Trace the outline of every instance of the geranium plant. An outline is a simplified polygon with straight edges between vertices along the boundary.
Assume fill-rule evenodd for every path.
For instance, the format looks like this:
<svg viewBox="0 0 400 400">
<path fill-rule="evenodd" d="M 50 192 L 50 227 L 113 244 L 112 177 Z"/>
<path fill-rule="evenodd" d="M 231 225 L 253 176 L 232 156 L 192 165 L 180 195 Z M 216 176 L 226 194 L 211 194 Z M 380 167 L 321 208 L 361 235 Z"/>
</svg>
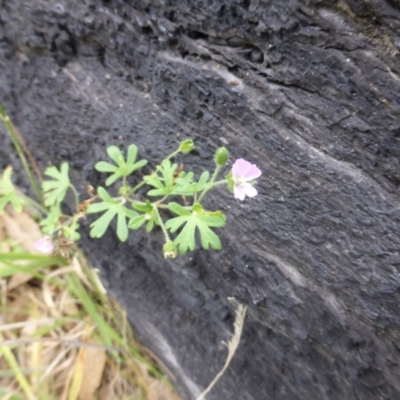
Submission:
<svg viewBox="0 0 400 400">
<path fill-rule="evenodd" d="M 105 234 L 111 223 L 116 222 L 116 234 L 120 241 L 125 242 L 132 231 L 144 229 L 149 233 L 157 228 L 161 229 L 166 240 L 163 248 L 164 256 L 173 258 L 180 254 L 195 250 L 197 243 L 205 250 L 213 249 L 218 251 L 222 246 L 217 230 L 225 226 L 226 218 L 221 210 L 209 210 L 204 207 L 204 200 L 208 192 L 217 186 L 224 185 L 233 193 L 235 198 L 243 201 L 246 196 L 253 197 L 257 195 L 255 180 L 261 176 L 261 171 L 257 166 L 243 159 L 237 159 L 224 179 L 218 180 L 221 170 L 228 163 L 229 153 L 225 147 L 218 148 L 214 156 L 214 170 L 212 174 L 208 171 L 203 171 L 197 178 L 194 172 L 186 170 L 174 160 L 179 153 L 188 154 L 194 149 L 194 143 L 190 139 L 180 143 L 179 148 L 160 162 L 150 173 L 143 175 L 141 180 L 135 185 L 130 184 L 133 175 L 149 163 L 144 159 L 138 160 L 138 147 L 133 144 L 128 147 L 125 157 L 121 150 L 114 145 L 107 148 L 107 154 L 111 161 L 100 161 L 95 164 L 95 170 L 108 175 L 105 181 L 105 187 L 89 188 L 88 198 L 80 202 L 78 192 L 69 179 L 69 165 L 63 162 L 58 170 L 54 165 L 45 170 L 45 175 L 50 178 L 43 181 L 44 204 L 48 209 L 47 217 L 41 220 L 42 229 L 46 237 L 37 246 L 47 252 L 51 247 L 48 237 L 71 244 L 79 239 L 79 220 L 90 214 L 98 216 L 90 223 L 90 237 L 99 238 Z M 76 203 L 76 212 L 69 216 L 63 214 L 61 204 L 70 189 L 73 193 Z M 1 188 L 7 194 L 2 201 L 14 201 L 10 184 L 9 174 L 6 170 Z"/>
</svg>

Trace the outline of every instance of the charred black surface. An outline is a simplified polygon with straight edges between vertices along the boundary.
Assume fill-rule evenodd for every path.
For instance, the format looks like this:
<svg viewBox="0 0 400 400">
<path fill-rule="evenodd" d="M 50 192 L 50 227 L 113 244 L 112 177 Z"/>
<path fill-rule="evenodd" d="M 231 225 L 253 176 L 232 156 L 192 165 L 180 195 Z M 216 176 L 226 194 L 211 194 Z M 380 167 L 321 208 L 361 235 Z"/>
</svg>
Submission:
<svg viewBox="0 0 400 400">
<path fill-rule="evenodd" d="M 161 256 L 162 237 L 133 234 L 128 244 L 118 244 L 112 232 L 102 241 L 83 240 L 83 246 L 94 265 L 98 266 L 109 289 L 122 301 L 138 334 L 172 370 L 183 397 L 193 400 L 221 368 L 226 352 L 220 342 L 229 340 L 233 319 L 233 307 L 227 300 L 230 296 L 249 306 L 242 342 L 229 370 L 207 398 L 248 400 L 397 399 L 400 395 L 400 311 L 400 237 L 400 119 L 400 3 L 396 1 L 281 1 L 275 0 L 151 1 L 87 1 L 2 0 L 0 11 L 0 96 L 42 167 L 65 160 L 71 163 L 75 182 L 83 189 L 86 184 L 101 185 L 104 177 L 93 171 L 93 164 L 105 155 L 106 145 L 117 142 L 123 149 L 133 141 L 151 164 L 175 148 L 181 139 L 191 137 L 197 142 L 196 154 L 183 162 L 199 171 L 210 167 L 209 161 L 216 147 L 228 143 L 233 158 L 242 157 L 257 163 L 264 173 L 256 200 L 237 203 L 221 189 L 208 204 L 211 208 L 227 204 L 228 226 L 222 236 L 224 250 L 219 253 L 198 252 L 169 263 Z M 19 165 L 2 130 L 1 162 Z"/>
</svg>

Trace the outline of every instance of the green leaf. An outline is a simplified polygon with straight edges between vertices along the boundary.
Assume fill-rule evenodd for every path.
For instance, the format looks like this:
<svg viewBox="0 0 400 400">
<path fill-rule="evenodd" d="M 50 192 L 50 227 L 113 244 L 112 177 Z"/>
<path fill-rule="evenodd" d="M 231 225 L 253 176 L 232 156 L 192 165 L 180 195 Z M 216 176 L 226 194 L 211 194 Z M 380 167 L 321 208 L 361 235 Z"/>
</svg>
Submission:
<svg viewBox="0 0 400 400">
<path fill-rule="evenodd" d="M 139 215 L 130 219 L 128 226 L 130 229 L 135 230 L 140 229 L 140 228 L 147 220 L 145 215 Z"/>
<path fill-rule="evenodd" d="M 138 211 L 144 212 L 145 213 L 150 212 L 154 209 L 153 208 L 149 200 L 145 200 L 147 201 L 144 203 L 133 203 L 133 208 Z"/>
<path fill-rule="evenodd" d="M 174 180 L 174 173 L 178 166 L 177 164 L 172 164 L 169 159 L 164 159 L 160 165 L 156 167 L 156 172 L 149 175 L 143 177 L 144 181 L 150 186 L 156 188 L 151 190 L 147 193 L 150 196 L 164 196 L 172 193 L 175 187 Z M 161 173 L 161 176 L 157 175 Z"/>
<path fill-rule="evenodd" d="M 144 224 L 147 222 L 146 231 L 149 232 L 153 229 L 155 225 L 159 225 L 158 221 L 158 217 L 154 210 L 152 205 L 149 200 L 146 200 L 146 203 L 136 204 L 134 202 L 133 207 L 137 210 L 143 212 L 143 214 L 138 215 L 130 219 L 128 226 L 131 229 L 136 230 L 140 228 Z"/>
<path fill-rule="evenodd" d="M 128 147 L 127 156 L 126 161 L 121 151 L 118 147 L 114 145 L 107 148 L 107 153 L 110 158 L 114 161 L 116 165 L 103 161 L 101 161 L 95 164 L 95 169 L 100 172 L 111 173 L 112 175 L 107 178 L 106 182 L 106 186 L 110 186 L 118 180 L 126 177 L 136 170 L 140 169 L 147 164 L 147 160 L 143 159 L 135 163 L 137 157 L 138 149 L 136 145 L 132 144 Z"/>
<path fill-rule="evenodd" d="M 168 205 L 169 210 L 178 215 L 191 215 L 191 212 L 179 204 L 175 202 L 170 202 Z"/>
<path fill-rule="evenodd" d="M 185 225 L 177 237 L 174 239 L 173 243 L 178 246 L 180 254 L 185 254 L 189 250 L 194 252 L 196 242 L 195 241 L 195 233 L 197 224 L 195 218 L 188 217 Z"/>
<path fill-rule="evenodd" d="M 199 182 L 193 182 L 193 172 L 189 172 L 187 175 L 181 174 L 176 181 L 177 185 L 175 189 L 171 194 L 177 194 L 187 196 L 194 196 L 198 192 L 204 190 L 207 185 L 209 179 L 209 175 L 210 175 L 208 171 L 204 171 L 200 177 Z"/>
<path fill-rule="evenodd" d="M 118 212 L 117 229 L 117 235 L 119 239 L 123 242 L 125 242 L 127 240 L 128 236 L 128 228 L 126 220 L 126 216 L 125 213 L 121 212 Z"/>
<path fill-rule="evenodd" d="M 46 218 L 45 218 L 40 221 L 40 225 L 42 229 L 43 233 L 44 233 L 50 236 L 57 230 L 62 213 L 61 210 L 59 202 L 51 207 L 49 213 L 48 213 Z"/>
<path fill-rule="evenodd" d="M 128 209 L 122 202 L 120 198 L 113 199 L 103 187 L 99 187 L 97 193 L 98 191 L 99 196 L 103 201 L 98 203 L 94 203 L 89 206 L 87 210 L 87 214 L 103 212 L 103 215 L 91 223 L 90 228 L 91 226 L 90 236 L 94 238 L 99 238 L 103 236 L 107 230 L 112 220 L 117 216 L 117 235 L 121 242 L 125 242 L 128 237 L 128 227 L 127 220 L 138 215 L 136 211 Z"/>
<path fill-rule="evenodd" d="M 68 173 L 69 171 L 69 163 L 63 162 L 59 170 L 54 166 L 49 167 L 45 170 L 44 174 L 54 179 L 55 180 L 46 180 L 42 182 L 42 188 L 45 194 L 44 198 L 44 202 L 46 206 L 51 207 L 57 204 L 60 204 L 64 199 L 67 191 L 70 186 L 70 181 Z"/>
<path fill-rule="evenodd" d="M 115 166 L 105 161 L 101 161 L 95 164 L 95 169 L 100 172 L 115 172 L 118 168 Z"/>
<path fill-rule="evenodd" d="M 152 219 L 148 221 L 146 228 L 146 232 L 149 233 L 153 230 L 155 223 L 156 222 Z"/>
<path fill-rule="evenodd" d="M 78 234 L 78 230 L 80 226 L 77 220 L 75 219 L 74 219 L 71 225 L 63 227 L 63 233 L 65 237 L 73 241 L 78 241 L 80 238 L 81 237 L 79 233 Z"/>
<path fill-rule="evenodd" d="M 165 225 L 167 229 L 168 229 L 173 233 L 177 231 L 181 226 L 187 222 L 187 217 L 183 216 L 179 217 L 176 217 L 171 219 L 167 221 Z"/>
<path fill-rule="evenodd" d="M 183 226 L 180 232 L 173 242 L 177 246 L 181 254 L 185 254 L 188 250 L 192 251 L 195 249 L 196 239 L 196 232 L 199 232 L 201 244 L 203 249 L 208 250 L 210 247 L 216 250 L 221 250 L 221 242 L 219 238 L 209 227 L 223 227 L 226 221 L 225 217 L 220 211 L 212 212 L 205 211 L 199 203 L 194 204 L 192 208 L 192 213 L 177 203 L 169 203 L 168 207 L 171 211 L 179 216 L 171 219 L 166 222 L 165 227 L 173 233 L 175 232 Z"/>
<path fill-rule="evenodd" d="M 12 168 L 8 167 L 4 170 L 3 174 L 0 178 L 0 215 L 3 214 L 5 209 L 8 204 L 12 204 L 11 205 L 15 211 L 20 212 L 26 203 L 23 196 L 19 195 L 11 180 Z"/>
<path fill-rule="evenodd" d="M 121 166 L 125 163 L 123 155 L 121 151 L 117 146 L 113 145 L 111 146 L 109 146 L 106 151 L 107 151 L 108 156 L 119 166 Z"/>
</svg>

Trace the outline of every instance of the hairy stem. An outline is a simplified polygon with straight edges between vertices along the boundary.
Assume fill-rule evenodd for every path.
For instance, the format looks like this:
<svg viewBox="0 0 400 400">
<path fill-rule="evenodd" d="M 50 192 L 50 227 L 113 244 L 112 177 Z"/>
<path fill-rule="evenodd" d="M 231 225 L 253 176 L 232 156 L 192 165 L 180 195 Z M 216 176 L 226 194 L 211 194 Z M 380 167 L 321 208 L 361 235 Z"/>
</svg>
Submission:
<svg viewBox="0 0 400 400">
<path fill-rule="evenodd" d="M 212 187 L 218 186 L 224 184 L 228 183 L 228 180 L 226 179 L 222 180 L 221 180 L 213 183 Z"/>
<path fill-rule="evenodd" d="M 163 222 L 159 212 L 158 209 L 158 207 L 156 203 L 154 203 L 152 204 L 155 214 L 157 215 L 158 221 L 160 224 L 160 226 L 164 234 L 166 241 L 167 242 L 171 241 L 171 240 Z"/>
</svg>

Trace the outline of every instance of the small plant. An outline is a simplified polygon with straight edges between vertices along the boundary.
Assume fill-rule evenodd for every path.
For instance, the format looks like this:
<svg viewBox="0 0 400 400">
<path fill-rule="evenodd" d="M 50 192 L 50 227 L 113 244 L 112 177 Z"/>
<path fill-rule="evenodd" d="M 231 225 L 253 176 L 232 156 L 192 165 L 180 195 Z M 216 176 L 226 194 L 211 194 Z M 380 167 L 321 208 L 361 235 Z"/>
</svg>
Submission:
<svg viewBox="0 0 400 400">
<path fill-rule="evenodd" d="M 149 163 L 144 159 L 137 161 L 138 149 L 134 143 L 128 147 L 126 159 L 118 147 L 113 145 L 107 148 L 107 153 L 112 162 L 100 161 L 95 164 L 95 170 L 109 175 L 105 182 L 106 187 L 114 187 L 109 191 L 100 185 L 95 192 L 92 186 L 88 191 L 89 198 L 80 203 L 78 192 L 69 179 L 69 165 L 64 162 L 59 168 L 52 166 L 46 169 L 44 173 L 48 178 L 42 182 L 44 205 L 48 210 L 46 217 L 40 222 L 44 235 L 71 244 L 80 238 L 78 221 L 88 214 L 101 214 L 90 225 L 90 237 L 99 238 L 105 234 L 113 220 L 116 220 L 116 233 L 120 241 L 125 242 L 130 232 L 144 227 L 149 234 L 155 227 L 160 227 L 165 237 L 165 243 L 163 247 L 164 256 L 174 258 L 179 254 L 195 250 L 197 237 L 203 250 L 220 250 L 222 245 L 215 228 L 223 228 L 226 223 L 226 217 L 220 210 L 211 211 L 204 208 L 203 201 L 207 193 L 216 186 L 224 185 L 240 200 L 257 195 L 257 190 L 253 185 L 261 173 L 259 168 L 243 159 L 237 159 L 225 179 L 217 180 L 220 170 L 227 164 L 229 153 L 225 147 L 218 148 L 214 157 L 215 168 L 212 175 L 207 171 L 202 172 L 197 180 L 193 171 L 185 171 L 183 166 L 172 161 L 179 153 L 188 154 L 195 147 L 192 140 L 181 141 L 178 149 L 167 157 L 149 174 L 143 176 L 141 182 L 134 186 L 128 181 L 134 173 Z M 22 207 L 14 191 L 10 176 L 12 171 L 7 168 L 0 183 L 0 213 L 9 201 L 16 208 Z M 69 189 L 73 192 L 76 204 L 76 212 L 71 215 L 64 215 L 61 206 Z"/>
</svg>

